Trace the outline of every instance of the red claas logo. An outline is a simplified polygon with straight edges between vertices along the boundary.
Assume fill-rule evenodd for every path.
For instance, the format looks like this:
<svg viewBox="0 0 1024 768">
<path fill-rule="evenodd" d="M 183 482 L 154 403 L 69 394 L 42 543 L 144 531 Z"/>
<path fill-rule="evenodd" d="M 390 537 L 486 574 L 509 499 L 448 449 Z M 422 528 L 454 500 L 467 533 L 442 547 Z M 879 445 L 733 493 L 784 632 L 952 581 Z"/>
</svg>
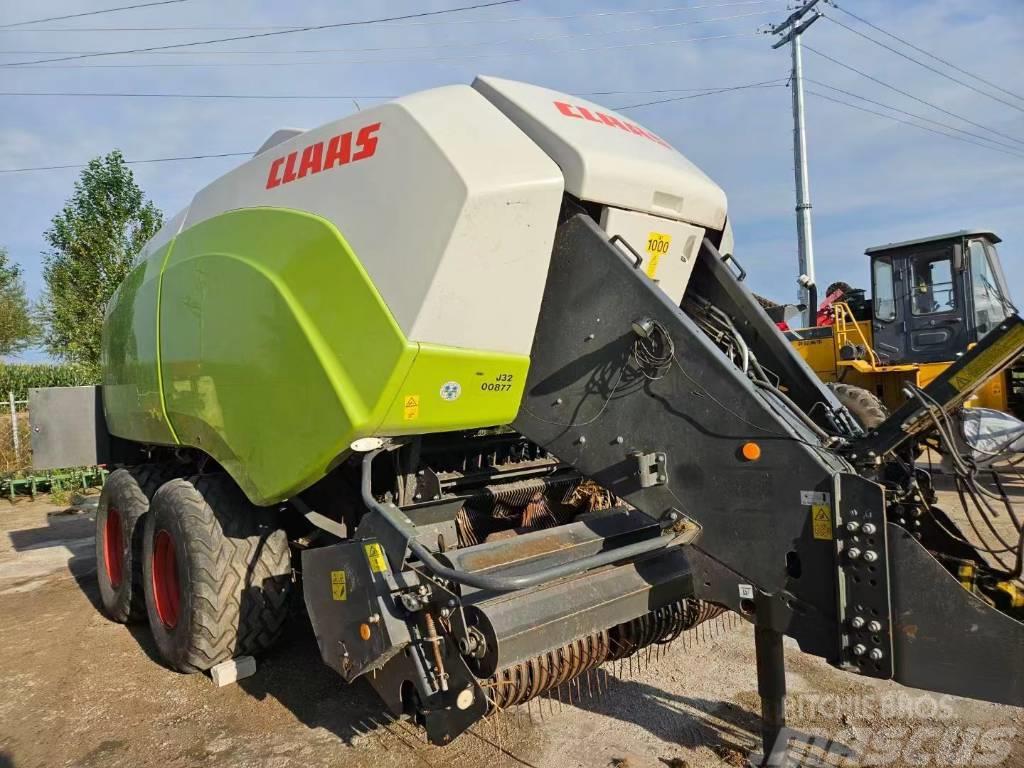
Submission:
<svg viewBox="0 0 1024 768">
<path fill-rule="evenodd" d="M 615 127 L 627 132 L 644 137 L 670 149 L 673 147 L 668 142 L 649 131 L 638 126 L 602 112 L 593 113 L 587 108 L 555 100 L 554 105 L 562 115 L 573 118 L 581 119 L 611 127 Z"/>
<path fill-rule="evenodd" d="M 317 173 L 374 156 L 378 141 L 377 134 L 382 124 L 378 122 L 363 127 L 356 132 L 350 131 L 332 137 L 328 140 L 309 145 L 303 149 L 275 159 L 270 166 L 266 186 L 267 190 Z"/>
</svg>

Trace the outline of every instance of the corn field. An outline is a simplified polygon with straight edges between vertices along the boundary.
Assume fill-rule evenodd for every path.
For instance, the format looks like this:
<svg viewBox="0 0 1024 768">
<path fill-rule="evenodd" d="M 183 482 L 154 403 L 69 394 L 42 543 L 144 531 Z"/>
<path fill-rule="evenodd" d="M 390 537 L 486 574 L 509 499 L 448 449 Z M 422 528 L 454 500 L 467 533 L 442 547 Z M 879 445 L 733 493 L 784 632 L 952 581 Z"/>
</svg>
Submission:
<svg viewBox="0 0 1024 768">
<path fill-rule="evenodd" d="M 98 383 L 95 373 L 85 366 L 74 364 L 36 364 L 4 363 L 0 362 L 0 396 L 6 399 L 11 391 L 19 401 L 27 399 L 29 389 L 35 387 L 74 386 L 93 384 Z"/>
<path fill-rule="evenodd" d="M 13 392 L 8 392 L 5 399 L 0 404 L 0 475 L 7 477 L 26 471 L 31 467 L 31 435 L 30 416 L 27 405 L 27 400 L 16 400 Z"/>
</svg>

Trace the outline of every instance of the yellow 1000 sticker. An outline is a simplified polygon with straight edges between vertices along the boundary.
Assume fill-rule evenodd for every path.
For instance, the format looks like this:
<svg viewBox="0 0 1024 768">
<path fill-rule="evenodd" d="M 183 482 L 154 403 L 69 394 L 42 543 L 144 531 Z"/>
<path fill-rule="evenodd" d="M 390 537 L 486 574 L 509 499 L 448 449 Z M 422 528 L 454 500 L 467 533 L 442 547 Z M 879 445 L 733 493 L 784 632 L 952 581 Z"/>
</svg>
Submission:
<svg viewBox="0 0 1024 768">
<path fill-rule="evenodd" d="M 646 245 L 647 261 L 645 271 L 650 278 L 655 278 L 660 259 L 669 252 L 671 243 L 671 234 L 652 231 L 648 233 Z"/>
</svg>

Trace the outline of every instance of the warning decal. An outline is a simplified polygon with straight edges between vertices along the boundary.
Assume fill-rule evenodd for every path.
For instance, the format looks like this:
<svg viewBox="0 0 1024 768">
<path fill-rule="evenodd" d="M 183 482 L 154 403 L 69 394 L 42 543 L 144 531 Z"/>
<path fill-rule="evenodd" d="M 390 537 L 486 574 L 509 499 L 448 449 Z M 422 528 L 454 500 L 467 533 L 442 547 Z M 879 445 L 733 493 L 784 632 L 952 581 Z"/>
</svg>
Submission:
<svg viewBox="0 0 1024 768">
<path fill-rule="evenodd" d="M 1003 360 L 1013 355 L 1024 343 L 1024 326 L 1017 325 L 1009 331 L 984 352 L 951 378 L 949 383 L 956 389 L 961 392 L 971 389 L 988 373 L 990 369 L 996 366 Z"/>
<path fill-rule="evenodd" d="M 671 235 L 654 231 L 650 231 L 648 235 L 646 243 L 647 263 L 645 269 L 646 274 L 653 279 L 656 275 L 657 270 L 661 257 L 669 253 L 671 241 Z"/>
<path fill-rule="evenodd" d="M 388 562 L 380 544 L 376 542 L 372 542 L 364 545 L 364 549 L 372 572 L 377 573 L 385 573 L 389 571 Z"/>
<path fill-rule="evenodd" d="M 404 420 L 415 420 L 419 416 L 420 395 L 417 394 L 413 395 L 412 394 L 403 396 L 403 416 Z"/>
<path fill-rule="evenodd" d="M 331 571 L 331 577 L 332 597 L 334 601 L 347 601 L 347 595 L 346 573 L 342 570 Z"/>
<path fill-rule="evenodd" d="M 812 534 L 814 539 L 823 540 L 832 540 L 833 536 L 833 530 L 830 505 L 826 504 L 813 504 L 811 508 Z"/>
</svg>

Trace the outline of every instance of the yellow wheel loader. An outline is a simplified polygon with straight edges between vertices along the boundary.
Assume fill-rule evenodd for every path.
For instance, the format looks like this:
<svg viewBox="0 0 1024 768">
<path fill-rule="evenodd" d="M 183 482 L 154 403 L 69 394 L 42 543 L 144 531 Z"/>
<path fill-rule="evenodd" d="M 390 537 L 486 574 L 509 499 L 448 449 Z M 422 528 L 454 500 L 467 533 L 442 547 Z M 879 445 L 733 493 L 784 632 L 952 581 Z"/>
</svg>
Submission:
<svg viewBox="0 0 1024 768">
<path fill-rule="evenodd" d="M 904 385 L 926 386 L 1015 310 L 1009 296 L 1006 280 L 996 247 L 1000 240 L 991 230 L 963 230 L 956 232 L 868 248 L 871 277 L 871 298 L 842 282 L 828 287 L 821 305 L 811 314 L 815 321 L 812 327 L 784 329 L 795 348 L 822 380 L 867 390 L 891 411 L 904 402 Z M 992 409 L 1024 418 L 1024 366 L 1017 364 L 991 379 L 968 400 L 967 406 Z M 772 309 L 773 313 L 782 321 L 782 310 Z"/>
</svg>

